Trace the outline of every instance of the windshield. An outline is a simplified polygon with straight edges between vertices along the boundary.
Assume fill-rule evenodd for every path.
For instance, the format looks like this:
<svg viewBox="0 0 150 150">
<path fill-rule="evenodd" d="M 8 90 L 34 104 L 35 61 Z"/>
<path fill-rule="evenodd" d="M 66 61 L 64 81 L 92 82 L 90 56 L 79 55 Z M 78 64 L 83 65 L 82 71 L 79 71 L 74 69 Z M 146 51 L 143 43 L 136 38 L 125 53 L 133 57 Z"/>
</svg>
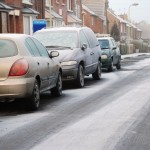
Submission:
<svg viewBox="0 0 150 150">
<path fill-rule="evenodd" d="M 105 39 L 101 40 L 98 40 L 100 45 L 101 49 L 108 49 L 109 47 L 109 41 Z"/>
<path fill-rule="evenodd" d="M 73 31 L 49 31 L 45 32 L 41 32 L 34 34 L 34 37 L 38 39 L 39 41 L 43 43 L 44 46 L 49 47 L 54 47 L 52 46 L 56 47 L 56 46 L 60 47 L 58 46 L 63 47 L 68 47 L 73 48 L 78 47 L 78 43 L 77 32 Z"/>
<path fill-rule="evenodd" d="M 4 40 L 0 39 L 0 58 L 9 57 L 14 56 L 18 54 L 18 51 L 16 46 L 15 43 L 9 40 Z"/>
</svg>

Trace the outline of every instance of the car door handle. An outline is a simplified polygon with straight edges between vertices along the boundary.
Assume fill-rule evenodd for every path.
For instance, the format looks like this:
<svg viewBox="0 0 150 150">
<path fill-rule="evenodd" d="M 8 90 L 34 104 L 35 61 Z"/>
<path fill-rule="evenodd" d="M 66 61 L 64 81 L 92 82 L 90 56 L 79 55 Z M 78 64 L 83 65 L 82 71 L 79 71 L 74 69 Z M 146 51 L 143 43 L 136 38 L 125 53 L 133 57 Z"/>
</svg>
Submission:
<svg viewBox="0 0 150 150">
<path fill-rule="evenodd" d="M 93 55 L 95 53 L 91 52 L 90 55 Z"/>
<path fill-rule="evenodd" d="M 39 61 L 38 63 L 37 61 L 37 65 L 40 65 Z"/>
</svg>

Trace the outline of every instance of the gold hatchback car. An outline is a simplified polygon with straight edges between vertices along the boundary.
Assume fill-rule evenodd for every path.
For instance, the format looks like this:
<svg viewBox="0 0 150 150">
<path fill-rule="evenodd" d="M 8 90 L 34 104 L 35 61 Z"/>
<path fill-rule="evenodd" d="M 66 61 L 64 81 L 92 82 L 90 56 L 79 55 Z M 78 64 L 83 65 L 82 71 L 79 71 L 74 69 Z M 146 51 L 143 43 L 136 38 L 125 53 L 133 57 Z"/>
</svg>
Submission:
<svg viewBox="0 0 150 150">
<path fill-rule="evenodd" d="M 26 98 L 28 105 L 30 109 L 34 110 L 38 109 L 40 102 L 40 93 L 45 91 L 50 90 L 52 95 L 56 96 L 60 96 L 62 93 L 62 82 L 61 78 L 62 74 L 62 71 L 59 64 L 55 59 L 60 53 L 53 51 L 49 54 L 44 46 L 36 39 L 31 36 L 23 34 L 0 34 L 0 101 L 11 101 L 17 98 Z"/>
</svg>

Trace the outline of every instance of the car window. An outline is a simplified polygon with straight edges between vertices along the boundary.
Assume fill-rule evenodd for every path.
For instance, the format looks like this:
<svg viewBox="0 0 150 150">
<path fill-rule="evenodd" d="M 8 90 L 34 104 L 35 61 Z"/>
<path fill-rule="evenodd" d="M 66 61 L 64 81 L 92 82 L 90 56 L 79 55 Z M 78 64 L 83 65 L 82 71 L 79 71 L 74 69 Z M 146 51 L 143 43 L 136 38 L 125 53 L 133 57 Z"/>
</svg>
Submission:
<svg viewBox="0 0 150 150">
<path fill-rule="evenodd" d="M 109 40 L 110 48 L 112 49 L 114 46 L 112 40 Z"/>
<path fill-rule="evenodd" d="M 116 46 L 115 42 L 112 38 L 111 42 L 112 40 L 113 47 L 117 47 Z"/>
<path fill-rule="evenodd" d="M 32 39 L 36 45 L 39 50 L 39 51 L 41 55 L 41 56 L 45 57 L 49 57 L 49 55 L 45 47 L 37 40 L 33 38 Z"/>
<path fill-rule="evenodd" d="M 89 47 L 89 44 L 87 39 L 85 35 L 81 30 L 79 34 L 81 47 L 83 44 L 87 44 L 87 47 Z"/>
<path fill-rule="evenodd" d="M 99 44 L 94 33 L 91 29 L 84 29 L 83 31 L 85 34 L 90 44 L 90 47 L 93 48 L 99 45 Z"/>
<path fill-rule="evenodd" d="M 109 41 L 106 39 L 100 39 L 98 40 L 100 45 L 101 49 L 108 49 L 109 47 Z"/>
<path fill-rule="evenodd" d="M 28 50 L 32 56 L 35 56 L 33 51 L 31 47 L 30 46 L 27 41 L 29 40 L 26 40 L 25 43 L 25 45 Z"/>
<path fill-rule="evenodd" d="M 61 30 L 57 31 L 38 32 L 33 35 L 34 37 L 40 41 L 43 45 L 47 47 L 50 46 L 56 46 L 69 47 L 73 48 L 78 47 L 78 35 L 76 31 L 66 31 Z"/>
<path fill-rule="evenodd" d="M 41 56 L 39 51 L 35 44 L 32 40 L 31 38 L 27 38 L 26 41 L 27 42 L 29 46 L 26 45 L 28 49 L 31 54 L 34 54 L 34 56 Z"/>
<path fill-rule="evenodd" d="M 0 43 L 0 58 L 9 57 L 14 56 L 18 54 L 17 46 L 16 45 L 13 41 L 7 40 L 2 40 L 1 38 Z"/>
</svg>

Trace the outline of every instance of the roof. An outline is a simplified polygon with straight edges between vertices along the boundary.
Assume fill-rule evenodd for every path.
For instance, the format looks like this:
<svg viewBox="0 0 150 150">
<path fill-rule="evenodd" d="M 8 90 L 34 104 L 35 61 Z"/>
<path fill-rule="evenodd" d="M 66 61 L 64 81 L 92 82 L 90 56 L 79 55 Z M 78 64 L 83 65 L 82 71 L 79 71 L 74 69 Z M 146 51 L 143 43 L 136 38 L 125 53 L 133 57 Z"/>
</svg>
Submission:
<svg viewBox="0 0 150 150">
<path fill-rule="evenodd" d="M 108 12 L 116 18 L 121 22 L 127 24 L 127 21 L 123 19 L 119 16 L 113 13 L 112 11 L 108 10 L 106 11 Z"/>
<path fill-rule="evenodd" d="M 4 4 L 5 3 L 0 2 L 0 11 L 9 11 L 13 10 L 13 8 L 9 6 Z"/>
<path fill-rule="evenodd" d="M 25 14 L 34 14 L 36 15 L 41 14 L 35 10 L 31 8 L 26 7 L 22 9 L 22 13 Z"/>
<path fill-rule="evenodd" d="M 85 6 L 86 6 L 92 11 L 100 17 L 101 19 L 106 20 L 105 11 L 105 0 L 84 0 L 83 3 Z"/>
<path fill-rule="evenodd" d="M 68 23 L 82 23 L 82 21 L 76 16 L 72 13 L 68 13 L 67 20 L 68 18 Z"/>
<path fill-rule="evenodd" d="M 62 20 L 64 18 L 62 17 L 53 10 L 51 10 L 51 14 L 53 18 L 59 19 Z M 45 9 L 45 18 L 49 18 L 50 16 L 50 11 L 47 9 Z"/>
<path fill-rule="evenodd" d="M 96 12 L 94 12 L 88 8 L 88 7 L 83 4 L 82 3 L 82 8 L 88 12 L 92 15 L 95 16 L 99 16 L 94 13 Z"/>
</svg>

